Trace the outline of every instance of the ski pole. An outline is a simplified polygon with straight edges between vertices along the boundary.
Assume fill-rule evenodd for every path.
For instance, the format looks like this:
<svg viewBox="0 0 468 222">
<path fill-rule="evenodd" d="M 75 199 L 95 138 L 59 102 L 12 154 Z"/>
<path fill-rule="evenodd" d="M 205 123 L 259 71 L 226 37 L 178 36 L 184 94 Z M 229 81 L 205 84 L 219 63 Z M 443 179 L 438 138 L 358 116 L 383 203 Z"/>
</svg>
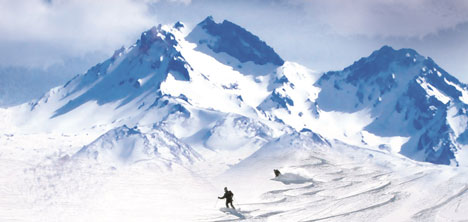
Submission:
<svg viewBox="0 0 468 222">
<path fill-rule="evenodd" d="M 217 198 L 215 205 L 214 209 L 215 208 L 217 207 L 217 204 L 219 200 L 219 198 Z"/>
</svg>

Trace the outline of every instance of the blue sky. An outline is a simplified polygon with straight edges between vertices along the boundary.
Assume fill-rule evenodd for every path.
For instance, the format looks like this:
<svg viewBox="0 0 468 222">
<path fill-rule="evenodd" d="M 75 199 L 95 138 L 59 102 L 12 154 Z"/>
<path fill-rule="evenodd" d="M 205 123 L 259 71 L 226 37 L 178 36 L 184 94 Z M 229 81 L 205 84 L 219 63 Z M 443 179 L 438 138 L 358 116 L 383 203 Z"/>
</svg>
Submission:
<svg viewBox="0 0 468 222">
<path fill-rule="evenodd" d="M 111 55 L 113 51 L 123 45 L 128 46 L 136 40 L 142 31 L 160 23 L 172 23 L 179 20 L 192 27 L 209 15 L 220 21 L 227 19 L 244 27 L 264 40 L 278 52 L 284 59 L 297 62 L 319 71 L 338 70 L 369 54 L 383 45 L 389 45 L 395 48 L 414 48 L 421 54 L 431 57 L 443 68 L 464 82 L 468 82 L 468 2 L 463 0 L 440 1 L 432 0 L 358 0 L 352 1 L 330 0 L 252 0 L 246 1 L 198 0 L 41 0 L 17 1 L 0 0 L 0 66 L 34 66 L 44 67 L 59 63 L 65 59 L 95 55 Z"/>
</svg>

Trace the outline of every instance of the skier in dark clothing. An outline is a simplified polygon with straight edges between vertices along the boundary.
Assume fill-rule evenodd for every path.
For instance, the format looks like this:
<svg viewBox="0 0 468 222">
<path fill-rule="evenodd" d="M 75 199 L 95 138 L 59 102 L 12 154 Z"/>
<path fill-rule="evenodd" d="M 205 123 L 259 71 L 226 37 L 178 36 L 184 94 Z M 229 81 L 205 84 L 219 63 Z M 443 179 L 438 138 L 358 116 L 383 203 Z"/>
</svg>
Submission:
<svg viewBox="0 0 468 222">
<path fill-rule="evenodd" d="M 274 169 L 275 178 L 276 177 L 277 177 L 281 175 L 281 173 L 278 169 Z"/>
<path fill-rule="evenodd" d="M 226 199 L 226 208 L 229 208 L 228 204 L 230 204 L 233 209 L 235 209 L 235 207 L 233 205 L 233 196 L 234 194 L 225 187 L 224 190 L 225 192 L 223 196 L 222 197 L 218 197 L 218 199 Z"/>
</svg>

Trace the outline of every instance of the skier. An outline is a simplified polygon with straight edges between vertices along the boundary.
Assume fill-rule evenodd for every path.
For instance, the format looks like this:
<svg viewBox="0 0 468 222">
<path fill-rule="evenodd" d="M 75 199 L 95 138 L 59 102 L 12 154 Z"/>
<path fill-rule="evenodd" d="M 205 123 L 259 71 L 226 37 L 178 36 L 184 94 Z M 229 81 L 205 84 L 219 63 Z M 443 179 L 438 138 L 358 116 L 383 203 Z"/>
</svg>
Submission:
<svg viewBox="0 0 468 222">
<path fill-rule="evenodd" d="M 278 169 L 274 169 L 275 178 L 276 177 L 277 177 L 281 175 L 281 173 Z"/>
<path fill-rule="evenodd" d="M 226 201 L 226 208 L 229 208 L 228 204 L 230 204 L 233 209 L 235 209 L 235 207 L 233 205 L 233 196 L 234 194 L 225 187 L 224 190 L 225 192 L 223 196 L 222 197 L 218 197 L 218 199 L 224 199 L 225 197 Z"/>
</svg>

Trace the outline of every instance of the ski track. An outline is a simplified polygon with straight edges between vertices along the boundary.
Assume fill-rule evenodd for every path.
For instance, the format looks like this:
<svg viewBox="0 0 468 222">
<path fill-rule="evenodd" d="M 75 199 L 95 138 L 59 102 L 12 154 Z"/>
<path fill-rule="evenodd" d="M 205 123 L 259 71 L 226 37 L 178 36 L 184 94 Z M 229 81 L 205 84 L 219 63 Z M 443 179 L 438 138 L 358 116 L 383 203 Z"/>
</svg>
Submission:
<svg viewBox="0 0 468 222">
<path fill-rule="evenodd" d="M 302 183 L 285 185 L 280 181 L 266 179 L 260 183 L 276 184 L 275 188 L 266 187 L 257 197 L 257 201 L 234 203 L 242 211 L 236 212 L 221 212 L 215 209 L 210 209 L 212 192 L 219 188 L 215 179 L 203 176 L 204 168 L 194 170 L 182 168 L 184 177 L 197 178 L 198 182 L 188 182 L 193 188 L 182 188 L 201 196 L 190 198 L 190 206 L 185 206 L 186 214 L 179 216 L 184 219 L 190 218 L 194 221 L 374 221 L 392 212 L 407 212 L 406 221 L 444 221 L 447 209 L 453 207 L 452 211 L 458 214 L 457 222 L 467 218 L 462 212 L 468 198 L 468 184 L 464 183 L 463 176 L 459 180 L 453 174 L 443 180 L 434 180 L 442 171 L 436 166 L 424 167 L 409 165 L 416 168 L 411 172 L 394 170 L 384 167 L 379 167 L 358 159 L 350 161 L 323 151 L 311 151 L 311 156 L 299 161 L 284 162 L 280 169 L 284 173 L 303 177 Z M 63 158 L 63 154 L 52 153 L 50 148 L 46 155 L 45 161 L 29 161 L 6 159 L 0 159 L 1 174 L 0 181 L 0 218 L 4 221 L 47 221 L 50 216 L 57 216 L 57 221 L 69 217 L 79 218 L 77 211 L 83 208 L 88 217 L 97 220 L 93 216 L 108 211 L 105 206 L 131 199 L 136 204 L 144 203 L 144 209 L 131 208 L 137 212 L 142 212 L 139 221 L 152 221 L 144 212 L 160 205 L 157 198 L 169 198 L 169 194 L 164 194 L 163 190 L 185 183 L 185 179 L 177 179 L 176 175 L 161 180 L 157 179 L 159 173 L 147 171 L 146 161 L 137 162 L 135 170 L 117 170 L 96 164 L 83 163 Z M 126 207 L 114 205 L 115 215 L 105 217 L 110 220 L 129 219 L 130 212 L 118 212 Z M 180 201 L 182 196 L 177 196 L 168 205 L 168 209 L 175 212 Z M 172 211 L 158 212 L 157 217 L 168 218 Z M 233 189 L 239 199 L 245 190 Z M 442 181 L 456 181 L 450 187 Z M 190 213 L 189 207 L 196 208 L 201 206 L 205 206 Z M 439 187 L 445 188 L 440 192 L 432 193 Z M 119 193 L 119 197 L 107 196 L 114 193 Z M 208 184 L 213 184 L 208 188 L 202 188 Z M 427 195 L 419 195 L 420 190 Z M 428 188 L 421 186 L 430 183 Z"/>
<path fill-rule="evenodd" d="M 392 198 L 384 202 L 367 207 L 359 209 L 353 211 L 347 212 L 340 214 L 328 216 L 326 217 L 318 218 L 310 220 L 306 220 L 303 222 L 310 222 L 317 221 L 334 218 L 336 217 L 347 216 L 352 214 L 357 213 L 376 208 L 381 207 L 390 203 L 394 202 L 397 198 L 398 197 L 394 196 Z"/>
<path fill-rule="evenodd" d="M 406 219 L 412 221 L 429 221 L 442 217 L 438 211 L 452 203 L 455 212 L 459 212 L 468 197 L 468 184 L 456 183 L 448 190 L 435 194 L 430 198 L 417 196 L 414 190 L 419 190 L 421 184 L 425 184 L 441 172 L 436 170 L 417 168 L 414 173 L 409 172 L 404 174 L 384 168 L 372 167 L 367 163 L 358 162 L 343 164 L 335 164 L 335 156 L 325 159 L 328 154 L 316 151 L 311 154 L 320 156 L 302 160 L 306 164 L 295 165 L 296 162 L 286 163 L 284 173 L 294 174 L 298 171 L 305 179 L 303 183 L 285 185 L 280 181 L 268 180 L 264 182 L 279 184 L 278 189 L 266 190 L 258 195 L 258 201 L 235 204 L 241 210 L 233 212 L 221 212 L 216 210 L 203 208 L 199 212 L 189 213 L 183 217 L 188 219 L 192 213 L 193 221 L 341 221 L 375 221 L 375 216 L 384 216 L 388 213 L 406 207 L 413 207 L 412 214 Z M 137 163 L 138 167 L 125 173 L 98 165 L 91 165 L 75 161 L 50 158 L 50 161 L 35 165 L 19 161 L 1 160 L 2 175 L 17 175 L 12 182 L 6 181 L 7 177 L 0 177 L 0 193 L 4 199 L 0 201 L 0 218 L 6 221 L 27 221 L 36 215 L 44 215 L 37 218 L 44 220 L 51 215 L 56 215 L 63 220 L 63 215 L 76 216 L 75 210 L 97 199 L 93 196 L 107 189 L 120 193 L 123 197 L 113 197 L 102 200 L 102 204 L 108 204 L 121 198 L 130 198 L 146 204 L 146 210 L 159 198 L 168 198 L 167 194 L 152 191 L 150 187 L 166 188 L 178 183 L 176 177 L 162 183 L 157 179 L 149 177 L 135 176 L 135 172 L 146 169 L 144 161 Z M 191 177 L 200 179 L 199 187 L 214 181 L 188 169 L 183 169 Z M 205 205 L 208 197 L 192 198 L 190 206 Z M 106 210 L 97 204 L 92 205 L 97 213 Z M 157 175 L 157 173 L 140 171 L 145 174 Z M 416 205 L 403 205 L 410 200 Z M 234 190 L 235 193 L 243 194 L 243 190 Z M 26 184 L 21 187 L 15 187 L 14 184 Z M 419 205 L 416 201 L 424 201 L 425 204 Z M 118 215 L 106 218 L 119 219 Z M 27 211 L 23 206 L 31 206 Z M 195 188 L 198 193 L 203 189 Z M 457 179 L 451 175 L 450 180 Z M 143 222 L 148 218 L 141 217 Z M 446 196 L 447 192 L 453 195 Z M 210 190 L 218 188 L 213 186 Z M 433 186 L 445 186 L 441 184 Z M 196 183 L 190 182 L 191 186 Z M 123 178 L 134 178 L 129 180 Z"/>
<path fill-rule="evenodd" d="M 465 194 L 468 190 L 468 185 L 465 185 L 461 190 L 454 195 L 449 197 L 445 200 L 440 203 L 429 208 L 424 209 L 420 211 L 413 216 L 413 219 L 415 219 L 419 221 L 423 221 L 427 219 L 431 214 L 435 214 L 435 211 L 440 208 L 444 206 L 455 199 L 460 197 Z"/>
<path fill-rule="evenodd" d="M 229 219 L 235 221 L 239 220 L 252 221 L 347 221 L 375 221 L 395 211 L 415 212 L 408 216 L 405 221 L 429 221 L 437 216 L 437 210 L 454 201 L 459 200 L 454 206 L 458 209 L 461 201 L 468 193 L 468 185 L 461 186 L 455 194 L 448 197 L 441 193 L 436 193 L 431 199 L 419 194 L 419 187 L 432 177 L 438 176 L 438 171 L 429 169 L 422 170 L 417 168 L 414 173 L 399 174 L 399 172 L 377 167 L 371 168 L 364 163 L 333 164 L 333 160 L 329 160 L 319 157 L 313 157 L 303 161 L 310 161 L 314 163 L 289 166 L 290 169 L 299 171 L 307 175 L 311 175 L 312 182 L 305 182 L 304 184 L 286 185 L 284 189 L 277 189 L 264 192 L 260 197 L 265 200 L 275 200 L 271 201 L 241 204 L 245 208 L 260 209 L 245 216 L 245 219 Z M 419 200 L 433 206 L 420 209 L 425 205 L 417 204 Z M 424 189 L 420 192 L 434 192 L 430 189 Z M 440 197 L 444 198 L 442 202 L 438 201 Z M 445 186 L 443 184 L 433 186 Z M 409 211 L 404 207 L 410 207 Z"/>
</svg>

